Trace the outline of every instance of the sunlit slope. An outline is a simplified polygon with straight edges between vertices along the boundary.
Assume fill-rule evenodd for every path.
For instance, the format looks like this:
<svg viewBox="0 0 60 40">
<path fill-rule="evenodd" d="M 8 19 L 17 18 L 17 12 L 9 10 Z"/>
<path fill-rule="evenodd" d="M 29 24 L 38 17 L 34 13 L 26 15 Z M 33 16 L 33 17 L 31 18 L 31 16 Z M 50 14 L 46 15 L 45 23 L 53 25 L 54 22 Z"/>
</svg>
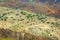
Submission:
<svg viewBox="0 0 60 40">
<path fill-rule="evenodd" d="M 0 28 L 9 29 L 14 31 L 23 32 L 25 30 L 26 33 L 29 33 L 33 35 L 39 36 L 41 34 L 42 35 L 42 32 L 44 37 L 46 36 L 46 37 L 51 37 L 52 39 L 57 40 L 54 37 L 58 38 L 59 39 L 60 38 L 60 32 L 59 31 L 60 31 L 60 19 L 54 18 L 53 17 L 50 17 L 42 14 L 35 14 L 35 13 L 31 13 L 26 11 L 22 11 L 22 10 L 18 9 L 17 10 L 13 10 L 14 9 L 6 8 L 6 7 L 0 7 Z M 29 31 L 29 28 L 31 28 Z M 35 30 L 34 28 L 36 28 Z M 40 28 L 39 30 L 38 28 Z M 32 31 L 31 30 L 32 29 Z M 33 31 L 35 31 L 33 32 Z M 54 31 L 52 32 L 52 31 Z M 41 29 L 42 29 L 42 30 Z M 40 30 L 41 30 L 41 31 Z M 38 31 L 38 32 L 37 32 Z M 48 32 L 49 31 L 49 32 Z M 32 34 L 33 33 L 33 34 Z M 51 34 L 51 35 L 50 34 Z M 52 36 L 51 36 L 52 35 Z"/>
</svg>

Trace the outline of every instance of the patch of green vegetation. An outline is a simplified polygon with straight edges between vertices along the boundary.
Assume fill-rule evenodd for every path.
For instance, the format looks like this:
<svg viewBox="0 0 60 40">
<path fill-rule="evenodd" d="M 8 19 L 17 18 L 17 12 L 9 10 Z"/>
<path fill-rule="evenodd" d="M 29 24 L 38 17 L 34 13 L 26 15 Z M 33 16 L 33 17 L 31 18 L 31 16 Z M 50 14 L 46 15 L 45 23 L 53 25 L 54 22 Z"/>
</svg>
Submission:
<svg viewBox="0 0 60 40">
<path fill-rule="evenodd" d="M 25 19 L 21 18 L 18 20 L 22 21 Z"/>
<path fill-rule="evenodd" d="M 5 9 L 8 11 L 10 9 Z"/>
<path fill-rule="evenodd" d="M 41 22 L 45 23 L 45 21 L 46 20 L 42 19 Z"/>
<path fill-rule="evenodd" d="M 29 23 L 29 21 L 25 22 L 28 23 Z"/>
<path fill-rule="evenodd" d="M 58 22 L 52 22 L 51 24 L 56 27 L 60 28 L 60 23 Z"/>
<path fill-rule="evenodd" d="M 57 21 L 54 25 L 59 28 L 60 28 L 60 23 L 58 22 Z"/>
<path fill-rule="evenodd" d="M 47 16 L 46 16 L 42 14 L 36 14 L 37 17 L 38 15 L 38 20 L 42 20 L 40 21 L 45 22 L 44 20 L 46 20 Z"/>
<path fill-rule="evenodd" d="M 52 34 L 49 35 L 52 36 Z"/>
<path fill-rule="evenodd" d="M 21 11 L 21 14 L 26 15 L 26 12 Z"/>
<path fill-rule="evenodd" d="M 46 22 L 49 24 L 51 22 Z"/>
<path fill-rule="evenodd" d="M 16 20 L 14 17 L 13 20 Z"/>
<path fill-rule="evenodd" d="M 0 17 L 3 17 L 8 14 L 6 13 L 2 13 L 4 14 L 0 14 Z"/>
<path fill-rule="evenodd" d="M 13 11 L 8 12 L 11 13 L 13 13 Z"/>
<path fill-rule="evenodd" d="M 4 13 L 3 16 L 7 15 L 7 13 Z"/>
<path fill-rule="evenodd" d="M 7 12 L 7 14 L 10 14 L 10 12 Z"/>
<path fill-rule="evenodd" d="M 42 28 L 38 28 L 41 30 L 42 30 Z"/>
<path fill-rule="evenodd" d="M 46 30 L 46 33 L 50 34 L 50 30 Z"/>
<path fill-rule="evenodd" d="M 11 18 L 13 18 L 12 16 Z"/>
<path fill-rule="evenodd" d="M 6 21 L 8 17 L 4 17 L 3 20 Z"/>
<path fill-rule="evenodd" d="M 32 15 L 31 14 L 27 14 L 26 18 L 27 17 L 28 18 L 32 18 Z"/>
<path fill-rule="evenodd" d="M 50 23 L 54 25 L 56 23 L 52 22 Z"/>
<path fill-rule="evenodd" d="M 13 40 L 10 38 L 0 38 L 0 40 Z"/>
<path fill-rule="evenodd" d="M 19 14 L 16 14 L 17 17 Z"/>
<path fill-rule="evenodd" d="M 2 17 L 0 13 L 0 19 Z"/>
<path fill-rule="evenodd" d="M 59 19 L 55 18 L 55 22 L 56 21 Z"/>
<path fill-rule="evenodd" d="M 42 36 L 47 37 L 48 37 L 48 33 L 46 33 L 42 32 Z"/>
<path fill-rule="evenodd" d="M 36 14 L 36 16 L 39 16 L 39 14 Z"/>
<path fill-rule="evenodd" d="M 32 16 L 34 17 L 36 15 L 33 14 Z"/>
</svg>

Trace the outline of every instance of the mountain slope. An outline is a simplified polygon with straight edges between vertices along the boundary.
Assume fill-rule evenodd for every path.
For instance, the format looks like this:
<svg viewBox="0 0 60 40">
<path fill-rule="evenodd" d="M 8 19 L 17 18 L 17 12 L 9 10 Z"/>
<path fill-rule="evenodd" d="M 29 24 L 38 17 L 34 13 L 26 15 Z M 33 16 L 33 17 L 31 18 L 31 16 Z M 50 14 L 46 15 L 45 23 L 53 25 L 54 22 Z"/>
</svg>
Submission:
<svg viewBox="0 0 60 40">
<path fill-rule="evenodd" d="M 60 31 L 59 33 L 60 29 L 60 19 L 52 17 L 47 16 L 43 14 L 38 14 L 32 13 L 25 11 L 23 11 L 19 9 L 15 10 L 10 8 L 4 7 L 0 7 L 0 28 L 8 29 L 14 31 L 21 32 L 22 34 L 25 33 L 23 34 L 27 33 L 35 36 L 40 36 L 44 38 L 45 36 L 47 38 L 48 37 L 52 39 L 53 40 L 58 40 L 56 39 L 60 40 Z M 43 36 L 42 34 L 43 32 Z M 38 32 L 37 33 L 37 31 L 38 31 Z M 26 38 L 26 40 L 27 40 L 27 39 Z"/>
<path fill-rule="evenodd" d="M 59 15 L 60 17 L 60 10 L 59 12 L 60 8 L 59 4 L 49 5 L 46 4 L 41 2 L 35 3 L 37 2 L 22 2 L 19 0 L 20 1 L 16 0 L 12 0 L 8 1 L 10 0 L 5 1 L 7 0 L 3 0 L 0 2 L 0 6 L 2 6 L 14 9 L 19 9 L 24 10 L 30 12 L 39 13 L 43 13 L 48 15 L 51 16 L 55 17 L 60 18 Z M 25 1 L 26 1 L 27 0 L 25 0 Z"/>
</svg>

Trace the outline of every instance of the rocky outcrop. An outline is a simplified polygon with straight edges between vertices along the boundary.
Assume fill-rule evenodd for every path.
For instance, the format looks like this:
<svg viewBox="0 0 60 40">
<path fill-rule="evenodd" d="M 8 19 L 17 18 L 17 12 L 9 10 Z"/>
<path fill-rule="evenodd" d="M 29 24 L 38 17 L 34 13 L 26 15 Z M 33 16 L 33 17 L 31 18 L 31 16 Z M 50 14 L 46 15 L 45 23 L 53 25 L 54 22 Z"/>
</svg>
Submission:
<svg viewBox="0 0 60 40">
<path fill-rule="evenodd" d="M 13 40 L 18 40 L 17 37 L 17 32 L 7 29 L 0 28 L 0 37 L 3 38 L 11 38 Z M 24 40 L 52 40 L 52 39 L 47 37 L 47 38 L 42 37 L 38 36 L 35 36 L 31 34 L 27 33 L 25 33 L 24 38 Z M 22 40 L 23 39 L 22 35 L 23 34 L 19 32 L 18 36 L 19 34 L 19 40 Z"/>
</svg>

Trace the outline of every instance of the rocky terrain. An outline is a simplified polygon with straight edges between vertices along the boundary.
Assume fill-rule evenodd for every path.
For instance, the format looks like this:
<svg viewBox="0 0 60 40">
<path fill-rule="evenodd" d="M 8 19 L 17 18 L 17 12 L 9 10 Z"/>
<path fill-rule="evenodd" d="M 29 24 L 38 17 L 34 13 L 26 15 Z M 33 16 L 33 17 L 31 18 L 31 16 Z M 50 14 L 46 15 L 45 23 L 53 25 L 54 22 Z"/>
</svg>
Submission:
<svg viewBox="0 0 60 40">
<path fill-rule="evenodd" d="M 0 40 L 60 40 L 60 31 L 59 33 L 60 29 L 60 7 L 59 0 L 57 0 L 54 4 L 53 2 L 56 0 L 52 0 L 52 3 L 51 1 L 51 0 L 42 0 L 44 1 L 40 0 L 0 0 Z"/>
<path fill-rule="evenodd" d="M 36 3 L 37 2 L 29 2 L 26 0 L 21 1 L 23 0 L 9 0 L 11 1 L 7 0 L 0 0 L 0 6 L 2 6 L 14 9 L 19 9 L 30 12 L 39 13 L 47 14 L 47 15 L 55 17 L 60 18 L 59 15 L 60 17 L 60 5 L 59 7 L 60 4 L 55 4 L 51 5 L 40 2 Z M 34 1 L 35 1 L 36 0 L 34 0 Z"/>
<path fill-rule="evenodd" d="M 15 40 L 20 40 L 20 37 L 22 38 L 22 40 L 24 39 L 24 40 L 40 40 L 41 39 L 41 40 L 60 40 L 60 32 L 59 31 L 60 31 L 60 19 L 57 18 L 54 18 L 54 17 L 49 17 L 50 16 L 44 15 L 44 14 L 29 13 L 31 12 L 23 11 L 23 10 L 20 10 L 20 9 L 14 10 L 15 9 L 7 8 L 7 7 L 0 7 L 0 30 L 1 31 L 0 34 L 3 40 L 3 38 L 6 38 L 7 37 L 8 39 L 12 39 L 12 40 L 15 39 Z M 31 36 L 34 36 L 34 38 L 31 38 Z M 12 33 L 12 35 L 8 33 Z M 1 28 L 3 28 L 2 30 Z M 9 32 L 9 30 L 11 31 Z M 9 36 L 10 38 L 8 38 Z M 31 36 L 28 35 L 31 35 Z M 35 38 L 38 38 L 38 39 Z M 5 35 L 3 36 L 3 35 Z M 24 36 L 24 35 L 26 35 Z M 11 38 L 11 37 L 13 37 Z M 6 31 L 5 31 L 6 30 Z M 38 32 L 37 31 L 38 31 Z M 27 33 L 27 34 L 26 33 Z M 16 35 L 15 34 L 16 34 Z M 19 36 L 20 35 L 20 36 Z M 22 36 L 22 37 L 21 36 Z M 26 37 L 25 37 L 26 36 Z M 15 38 L 16 38 L 16 39 Z"/>
</svg>

